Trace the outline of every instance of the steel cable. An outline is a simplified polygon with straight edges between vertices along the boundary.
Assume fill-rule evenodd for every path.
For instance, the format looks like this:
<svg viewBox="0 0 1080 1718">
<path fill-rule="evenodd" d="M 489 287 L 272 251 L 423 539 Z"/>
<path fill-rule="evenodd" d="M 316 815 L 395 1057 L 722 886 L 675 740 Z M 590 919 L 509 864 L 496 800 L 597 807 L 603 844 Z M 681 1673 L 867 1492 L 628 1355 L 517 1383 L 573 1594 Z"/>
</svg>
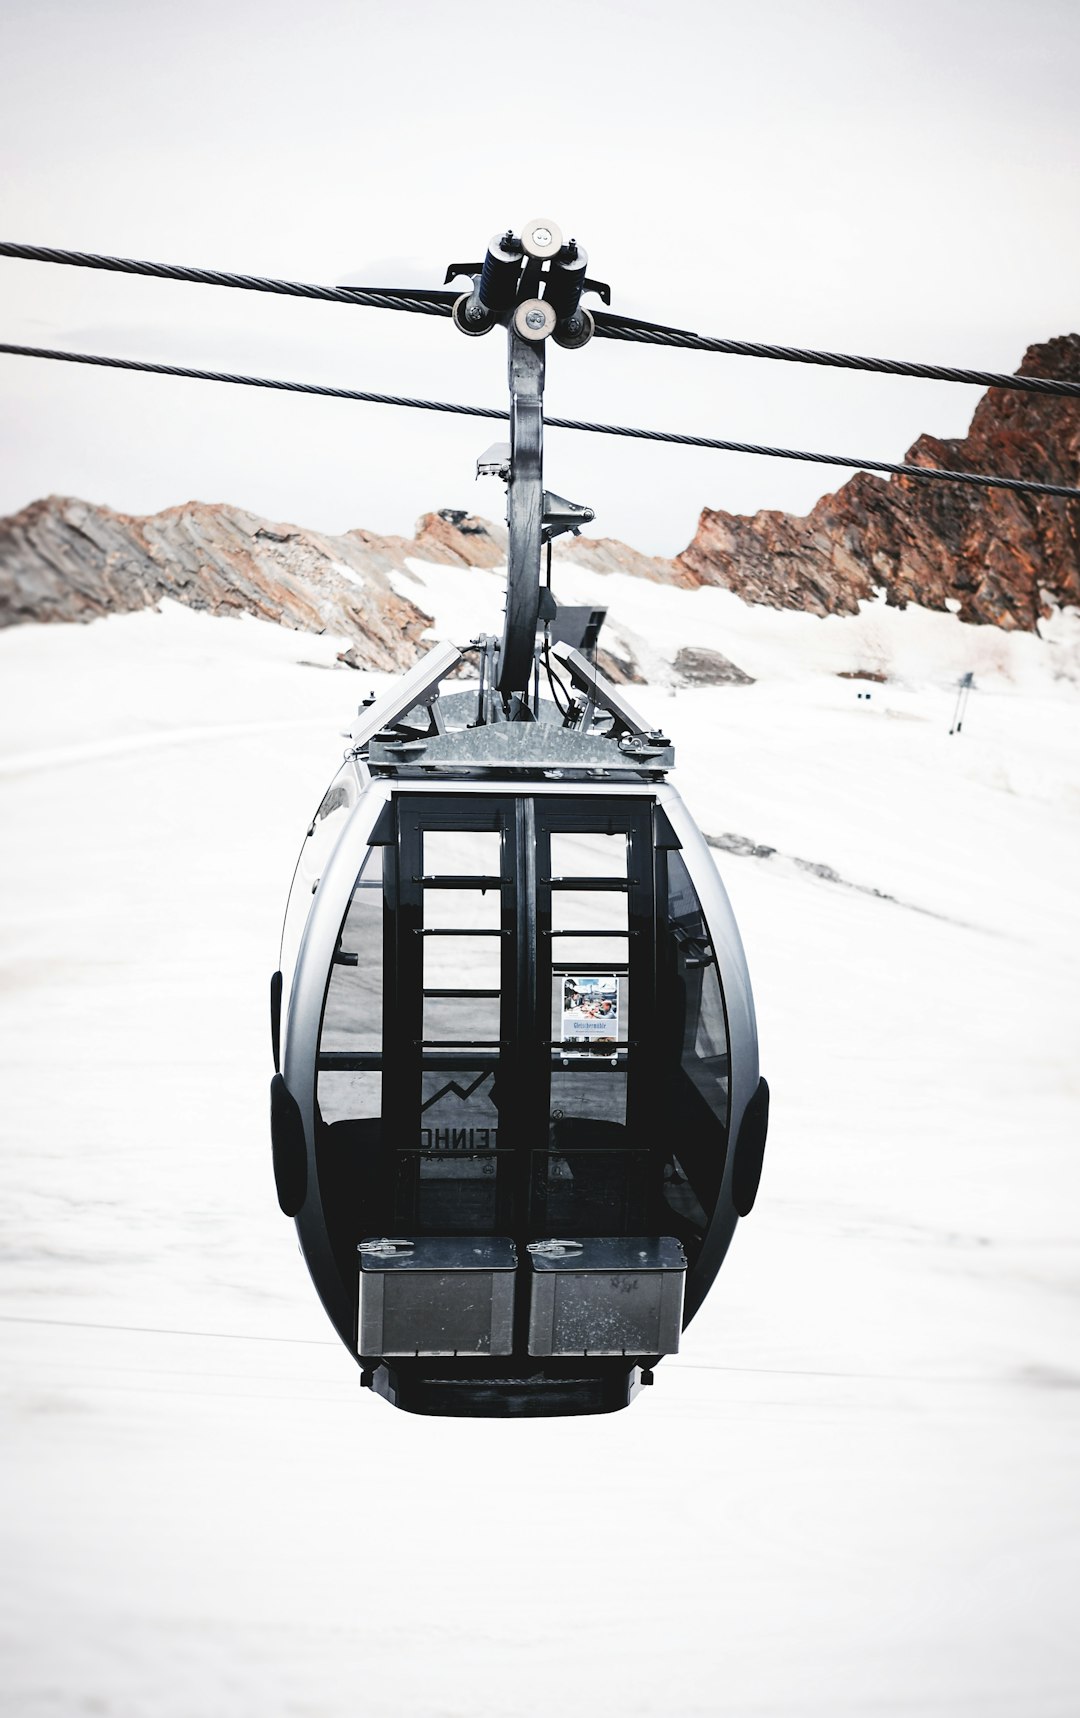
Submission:
<svg viewBox="0 0 1080 1718">
<path fill-rule="evenodd" d="M 686 331 L 597 311 L 594 315 L 597 337 L 641 343 L 866 372 L 938 380 L 1056 396 L 1080 397 L 1080 382 L 1066 380 L 926 364 L 703 336 Z"/>
<path fill-rule="evenodd" d="M 1071 500 L 1080 499 L 1080 488 L 1017 478 L 857 458 L 851 456 L 774 447 L 709 437 L 547 416 L 546 427 L 669 444 L 885 473 L 926 481 L 947 481 L 975 487 L 1059 497 Z M 509 421 L 508 410 L 392 395 L 317 384 L 259 377 L 0 342 L 0 353 L 92 366 L 207 381 L 487 419 Z"/>
<path fill-rule="evenodd" d="M 882 374 L 928 379 L 1064 397 L 1080 397 L 1080 382 L 887 359 L 712 337 L 607 312 L 595 312 L 596 336 L 602 338 Z M 143 276 L 444 317 L 450 317 L 457 292 L 445 289 L 332 287 L 180 265 L 171 265 L 48 247 L 0 242 L 0 257 L 80 267 Z"/>
<path fill-rule="evenodd" d="M 331 287 L 223 271 L 164 264 L 82 252 L 0 242 L 0 257 L 68 265 L 102 271 L 224 287 L 306 299 L 320 300 L 396 310 L 449 318 L 458 293 L 451 290 L 431 289 L 371 289 L 359 287 Z"/>
</svg>

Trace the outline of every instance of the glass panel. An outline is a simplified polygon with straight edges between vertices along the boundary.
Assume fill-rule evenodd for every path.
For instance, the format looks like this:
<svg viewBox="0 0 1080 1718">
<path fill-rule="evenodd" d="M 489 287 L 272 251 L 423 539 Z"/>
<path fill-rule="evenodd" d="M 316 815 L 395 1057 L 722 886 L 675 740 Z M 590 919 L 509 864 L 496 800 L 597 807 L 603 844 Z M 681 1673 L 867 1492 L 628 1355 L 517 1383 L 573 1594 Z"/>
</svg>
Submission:
<svg viewBox="0 0 1080 1718">
<path fill-rule="evenodd" d="M 568 876 L 625 878 L 627 874 L 627 838 L 624 832 L 614 835 L 591 833 L 551 832 L 551 876 L 556 877 Z"/>
<path fill-rule="evenodd" d="M 558 931 L 580 931 L 609 930 L 626 932 L 628 923 L 628 899 L 626 894 L 599 890 L 583 891 L 552 889 L 552 929 Z"/>
<path fill-rule="evenodd" d="M 567 1069 L 553 1068 L 551 1075 L 550 1096 L 551 1148 L 557 1149 L 561 1140 L 565 1146 L 574 1135 L 579 1146 L 598 1143 L 596 1138 L 580 1137 L 584 1123 L 586 1131 L 595 1123 L 623 1126 L 626 1118 L 627 1073 L 609 1067 L 597 1067 L 587 1063 L 573 1063 Z"/>
<path fill-rule="evenodd" d="M 485 1156 L 443 1154 L 419 1160 L 419 1186 L 418 1219 L 420 1228 L 444 1229 L 457 1233 L 491 1232 L 495 1225 L 496 1159 L 492 1153 Z"/>
<path fill-rule="evenodd" d="M 533 1153 L 531 1226 L 546 1235 L 609 1235 L 647 1232 L 649 1216 L 647 1200 L 650 1154 L 642 1150 L 610 1149 L 569 1149 L 556 1153 Z"/>
<path fill-rule="evenodd" d="M 717 971 L 714 963 L 704 973 L 694 1049 L 695 1056 L 702 1061 L 715 1061 L 727 1057 L 727 1033 Z"/>
<path fill-rule="evenodd" d="M 464 1042 L 495 1045 L 500 1036 L 500 997 L 466 996 L 452 997 L 424 997 L 423 1033 L 425 1040 Z"/>
<path fill-rule="evenodd" d="M 716 964 L 711 964 L 701 972 L 696 1000 L 696 1020 L 688 1015 L 686 1040 L 693 1029 L 692 1045 L 688 1040 L 684 1045 L 683 1065 L 698 1090 L 726 1125 L 728 1104 L 729 1070 L 726 1029 Z"/>
<path fill-rule="evenodd" d="M 280 966 L 287 983 L 291 976 L 315 886 L 357 800 L 359 791 L 354 766 L 350 760 L 341 769 L 325 795 L 314 817 L 299 856 L 286 910 L 280 956 Z"/>
<path fill-rule="evenodd" d="M 702 910 L 684 863 L 677 853 L 669 856 L 668 925 L 675 942 L 675 963 L 678 989 L 677 1000 L 682 1018 L 682 1068 L 726 1129 L 728 1106 L 729 1066 L 727 1031 L 716 959 Z"/>
<path fill-rule="evenodd" d="M 678 853 L 668 857 L 669 877 L 667 923 L 672 943 L 672 991 L 666 1008 L 679 1044 L 680 1059 L 665 1099 L 665 1113 L 671 1122 L 663 1189 L 673 1233 L 693 1246 L 702 1238 L 707 1216 L 714 1208 L 724 1170 L 729 1108 L 729 1055 L 721 989 L 715 957 L 704 916 L 685 865 Z"/>
<path fill-rule="evenodd" d="M 472 875 L 499 876 L 501 868 L 501 837 L 498 831 L 463 830 L 458 831 L 424 830 L 423 835 L 423 871 L 425 875 Z"/>
<path fill-rule="evenodd" d="M 439 989 L 491 990 L 500 988 L 502 941 L 500 937 L 451 936 L 424 937 L 424 990 Z"/>
<path fill-rule="evenodd" d="M 475 1151 L 495 1149 L 498 1143 L 499 1112 L 496 1103 L 495 1068 L 428 1068 L 422 1073 L 422 1093 L 419 1133 L 415 1142 L 405 1142 L 425 1151 Z"/>
<path fill-rule="evenodd" d="M 339 943 L 339 954 L 357 956 L 355 965 L 336 962 L 331 970 L 320 1045 L 322 1051 L 376 1051 L 381 1048 L 382 1020 L 383 896 L 381 882 L 381 849 L 370 850 L 348 908 Z"/>
<path fill-rule="evenodd" d="M 395 1221 L 423 1232 L 462 1234 L 490 1234 L 497 1229 L 497 1204 L 498 1170 L 505 1154 L 492 1151 L 483 1153 L 400 1153 L 398 1158 Z"/>
<path fill-rule="evenodd" d="M 629 961 L 629 942 L 623 937 L 597 938 L 576 935 L 556 938 L 552 943 L 553 958 L 562 966 L 572 965 L 586 972 L 610 971 L 614 968 L 627 966 Z"/>
<path fill-rule="evenodd" d="M 708 1223 L 706 1214 L 678 1158 L 673 1153 L 664 1167 L 663 1178 L 663 1196 L 668 1207 L 701 1238 Z"/>
<path fill-rule="evenodd" d="M 374 1120 L 381 1116 L 381 1072 L 322 1071 L 318 1074 L 317 1095 L 319 1108 L 323 1121 L 328 1124 L 345 1120 Z"/>
<path fill-rule="evenodd" d="M 497 887 L 485 891 L 466 889 L 445 890 L 425 888 L 423 900 L 423 920 L 425 928 L 499 930 L 501 922 L 501 892 Z"/>
</svg>

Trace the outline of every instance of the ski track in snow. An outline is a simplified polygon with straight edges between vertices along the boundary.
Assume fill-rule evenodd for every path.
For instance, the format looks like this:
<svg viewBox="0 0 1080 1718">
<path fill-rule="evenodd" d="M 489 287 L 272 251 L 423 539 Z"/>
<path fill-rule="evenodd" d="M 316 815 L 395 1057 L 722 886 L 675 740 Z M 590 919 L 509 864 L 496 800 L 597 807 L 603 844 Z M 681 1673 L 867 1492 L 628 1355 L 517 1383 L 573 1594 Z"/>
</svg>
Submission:
<svg viewBox="0 0 1080 1718">
<path fill-rule="evenodd" d="M 987 934 L 997 934 L 984 927 L 975 926 L 936 912 L 931 908 L 907 901 L 869 884 L 852 881 L 839 875 L 834 868 L 822 862 L 780 853 L 774 848 L 741 835 L 727 832 L 721 835 L 706 834 L 706 841 L 710 847 L 738 857 L 780 862 L 774 869 L 781 870 L 789 868 L 827 883 L 856 892 L 907 910 L 922 913 L 965 928 L 987 930 Z"/>
<path fill-rule="evenodd" d="M 1003 639 L 945 617 L 878 609 L 837 625 L 747 608 L 723 594 L 556 572 L 564 597 L 612 602 L 617 627 L 661 684 L 631 694 L 674 738 L 677 783 L 704 830 L 747 831 L 776 857 L 717 853 L 748 948 L 774 1110 L 761 1194 L 682 1350 L 624 1415 L 512 1423 L 412 1420 L 371 1397 L 326 1323 L 273 1192 L 268 1135 L 268 986 L 294 857 L 360 697 L 384 677 L 326 672 L 342 643 L 172 608 L 78 627 L 24 627 L 0 635 L 0 789 L 6 835 L 0 903 L 0 1042 L 4 1062 L 1 1452 L 8 1551 L 0 1571 L 0 1711 L 18 1718 L 280 1718 L 373 1710 L 389 1718 L 654 1718 L 1074 1717 L 1080 1669 L 1073 1596 L 1080 1586 L 1080 1423 L 1077 1004 L 1080 729 L 1071 617 L 1057 617 L 1048 639 Z M 417 564 L 437 636 L 470 637 L 499 577 Z M 754 687 L 690 691 L 670 684 L 674 649 L 688 641 L 720 650 L 758 677 Z M 896 677 L 862 701 L 837 672 L 870 667 L 868 639 Z M 949 738 L 955 679 L 977 669 L 963 736 Z M 798 867 L 806 853 L 843 884 Z"/>
</svg>

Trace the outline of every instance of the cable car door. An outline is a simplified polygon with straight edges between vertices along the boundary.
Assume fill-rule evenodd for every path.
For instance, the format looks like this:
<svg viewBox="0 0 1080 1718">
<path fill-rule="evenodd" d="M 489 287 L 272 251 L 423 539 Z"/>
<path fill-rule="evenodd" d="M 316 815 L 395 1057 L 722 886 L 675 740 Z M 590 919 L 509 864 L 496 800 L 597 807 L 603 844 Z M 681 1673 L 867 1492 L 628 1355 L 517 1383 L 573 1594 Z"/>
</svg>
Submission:
<svg viewBox="0 0 1080 1718">
<path fill-rule="evenodd" d="M 652 1013 L 654 975 L 652 802 L 547 796 L 396 795 L 396 863 L 385 867 L 383 1098 L 387 1211 L 401 1234 L 505 1234 L 522 1241 L 551 1235 L 644 1233 L 652 1196 L 650 1166 L 656 1159 L 649 1087 L 629 1022 L 639 1036 Z"/>
</svg>

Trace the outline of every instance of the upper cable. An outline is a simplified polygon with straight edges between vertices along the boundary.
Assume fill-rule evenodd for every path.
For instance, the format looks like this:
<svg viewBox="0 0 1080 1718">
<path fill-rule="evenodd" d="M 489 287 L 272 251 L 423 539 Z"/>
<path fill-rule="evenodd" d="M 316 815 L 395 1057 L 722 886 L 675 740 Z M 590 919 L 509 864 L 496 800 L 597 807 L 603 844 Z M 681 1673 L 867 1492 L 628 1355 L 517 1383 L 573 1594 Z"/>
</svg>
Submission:
<svg viewBox="0 0 1080 1718">
<path fill-rule="evenodd" d="M 1080 397 L 1080 382 L 1057 378 L 1014 374 L 888 359 L 699 335 L 694 332 L 606 312 L 594 312 L 595 337 L 609 339 L 880 374 L 927 379 L 1062 397 Z M 333 287 L 181 265 L 157 263 L 56 248 L 0 242 L 0 257 L 88 268 L 116 273 L 172 280 L 450 318 L 458 293 L 447 289 Z"/>
</svg>

